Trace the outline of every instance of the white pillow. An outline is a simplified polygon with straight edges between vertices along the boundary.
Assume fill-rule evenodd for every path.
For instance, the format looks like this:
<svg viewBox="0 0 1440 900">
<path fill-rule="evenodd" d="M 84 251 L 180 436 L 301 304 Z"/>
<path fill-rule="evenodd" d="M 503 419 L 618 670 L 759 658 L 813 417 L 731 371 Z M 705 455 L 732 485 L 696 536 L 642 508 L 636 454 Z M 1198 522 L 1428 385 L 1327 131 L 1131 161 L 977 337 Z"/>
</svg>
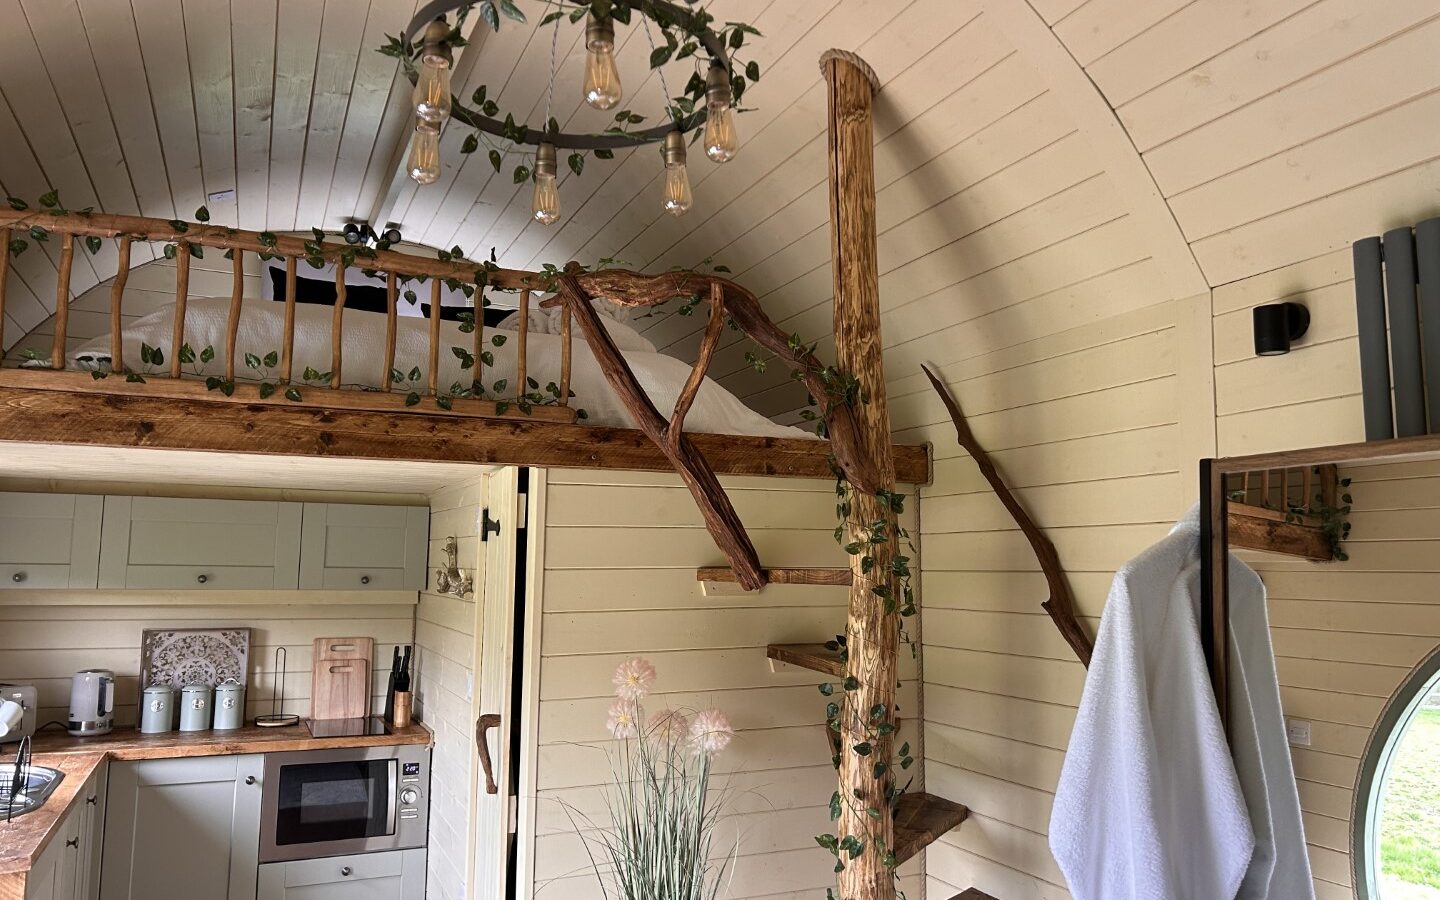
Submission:
<svg viewBox="0 0 1440 900">
<path fill-rule="evenodd" d="M 617 318 L 613 305 L 597 300 L 592 301 L 608 333 L 618 348 L 623 351 L 657 352 L 655 345 L 632 327 Z M 529 312 L 529 331 L 533 333 L 560 334 L 561 309 L 557 307 L 548 309 L 532 308 Z M 518 309 L 500 321 L 495 328 L 518 332 L 520 315 Z M 574 328 L 578 334 L 578 324 Z"/>
</svg>

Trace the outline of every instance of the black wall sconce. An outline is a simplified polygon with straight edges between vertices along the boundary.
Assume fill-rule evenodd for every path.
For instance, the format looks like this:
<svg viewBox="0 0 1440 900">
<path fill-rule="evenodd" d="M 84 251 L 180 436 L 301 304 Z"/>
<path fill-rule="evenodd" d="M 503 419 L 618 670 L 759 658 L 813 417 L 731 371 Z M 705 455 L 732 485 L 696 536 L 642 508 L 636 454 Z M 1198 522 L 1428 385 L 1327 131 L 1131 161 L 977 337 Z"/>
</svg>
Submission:
<svg viewBox="0 0 1440 900">
<path fill-rule="evenodd" d="M 1297 303 L 1285 302 L 1258 306 L 1253 309 L 1253 324 L 1255 352 L 1257 356 L 1274 356 L 1288 353 L 1292 343 L 1305 335 L 1310 324 L 1310 313 L 1306 307 Z"/>
<path fill-rule="evenodd" d="M 388 224 L 383 232 L 377 233 L 368 222 L 349 222 L 344 225 L 342 233 L 346 243 L 352 245 L 373 244 L 379 249 L 387 249 L 401 240 L 401 233 L 395 225 Z"/>
</svg>

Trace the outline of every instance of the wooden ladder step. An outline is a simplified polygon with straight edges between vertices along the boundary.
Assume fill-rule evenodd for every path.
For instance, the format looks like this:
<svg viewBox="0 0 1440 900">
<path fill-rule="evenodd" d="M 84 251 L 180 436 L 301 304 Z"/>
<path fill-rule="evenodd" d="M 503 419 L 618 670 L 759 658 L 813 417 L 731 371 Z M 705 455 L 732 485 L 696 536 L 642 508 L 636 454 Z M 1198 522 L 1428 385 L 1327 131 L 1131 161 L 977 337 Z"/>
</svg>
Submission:
<svg viewBox="0 0 1440 900">
<path fill-rule="evenodd" d="M 902 794 L 897 804 L 894 826 L 894 848 L 897 864 L 902 864 L 944 834 L 961 824 L 968 816 L 968 809 L 960 804 L 928 793 L 921 792 Z"/>
<path fill-rule="evenodd" d="M 767 657 L 772 660 L 793 665 L 837 678 L 844 678 L 844 665 L 838 651 L 832 651 L 822 643 L 805 643 L 801 644 L 771 644 L 767 646 Z"/>
<path fill-rule="evenodd" d="M 778 567 L 763 569 L 768 584 L 791 584 L 814 585 L 849 586 L 852 581 L 852 571 L 848 568 L 810 568 Z M 697 570 L 697 582 L 736 583 L 737 579 L 732 569 L 728 567 L 702 567 Z"/>
<path fill-rule="evenodd" d="M 972 887 L 951 898 L 951 900 L 996 900 L 996 898 L 977 889 Z"/>
</svg>

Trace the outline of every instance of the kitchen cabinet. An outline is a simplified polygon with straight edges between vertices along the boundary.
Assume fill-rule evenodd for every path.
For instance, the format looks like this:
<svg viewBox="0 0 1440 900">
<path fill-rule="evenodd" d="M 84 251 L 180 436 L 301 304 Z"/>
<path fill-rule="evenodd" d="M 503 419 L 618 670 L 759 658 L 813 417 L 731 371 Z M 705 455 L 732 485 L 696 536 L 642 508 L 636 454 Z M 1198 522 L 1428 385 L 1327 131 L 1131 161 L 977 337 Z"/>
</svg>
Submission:
<svg viewBox="0 0 1440 900">
<path fill-rule="evenodd" d="M 182 895 L 190 900 L 252 900 L 256 897 L 263 757 L 256 754 L 111 763 L 104 820 L 102 900 L 147 900 Z"/>
<path fill-rule="evenodd" d="M 103 809 L 106 766 L 102 765 L 87 781 L 78 793 L 74 802 L 59 825 L 49 844 L 27 874 L 25 900 L 97 900 L 99 887 L 99 844 L 103 828 L 103 817 L 99 811 Z"/>
<path fill-rule="evenodd" d="M 413 849 L 260 865 L 257 900 L 423 900 L 425 893 L 426 850 Z"/>
<path fill-rule="evenodd" d="M 100 547 L 99 588 L 214 590 L 292 590 L 297 588 L 302 510 L 301 503 L 173 498 L 109 496 L 105 498 Z"/>
<path fill-rule="evenodd" d="M 421 507 L 304 503 L 300 548 L 299 589 L 350 590 L 421 590 L 425 589 L 428 551 L 429 508 Z"/>
<path fill-rule="evenodd" d="M 92 589 L 96 587 L 103 497 L 82 495 L 0 492 L 0 589 Z"/>
</svg>

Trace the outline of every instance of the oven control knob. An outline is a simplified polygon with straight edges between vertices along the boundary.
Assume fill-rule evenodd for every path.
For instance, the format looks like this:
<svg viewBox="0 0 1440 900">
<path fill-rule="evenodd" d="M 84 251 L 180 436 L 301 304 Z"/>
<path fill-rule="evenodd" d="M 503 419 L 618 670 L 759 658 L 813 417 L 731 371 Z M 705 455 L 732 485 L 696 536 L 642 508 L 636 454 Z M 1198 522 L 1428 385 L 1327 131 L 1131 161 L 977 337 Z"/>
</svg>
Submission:
<svg viewBox="0 0 1440 900">
<path fill-rule="evenodd" d="M 406 806 L 412 806 L 419 800 L 419 792 L 414 787 L 406 787 L 401 790 L 399 797 L 402 804 Z"/>
</svg>

